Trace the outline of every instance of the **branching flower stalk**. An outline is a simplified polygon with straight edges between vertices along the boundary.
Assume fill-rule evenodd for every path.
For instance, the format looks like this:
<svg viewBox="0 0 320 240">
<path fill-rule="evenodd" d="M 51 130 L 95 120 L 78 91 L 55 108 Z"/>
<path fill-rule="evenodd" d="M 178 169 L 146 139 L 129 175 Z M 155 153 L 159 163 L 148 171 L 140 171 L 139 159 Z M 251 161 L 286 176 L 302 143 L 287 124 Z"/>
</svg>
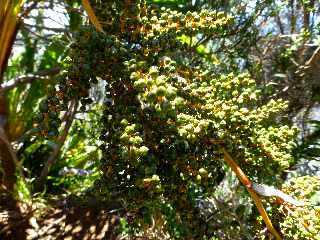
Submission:
<svg viewBox="0 0 320 240">
<path fill-rule="evenodd" d="M 241 169 L 232 158 L 225 148 L 222 148 L 224 155 L 224 159 L 227 164 L 232 170 L 236 175 L 242 184 L 245 186 L 253 200 L 257 208 L 267 227 L 270 232 L 275 236 L 277 240 L 281 240 L 282 238 L 273 226 L 273 225 L 266 212 L 264 208 L 261 200 L 254 190 L 252 188 L 252 183 Z"/>
</svg>

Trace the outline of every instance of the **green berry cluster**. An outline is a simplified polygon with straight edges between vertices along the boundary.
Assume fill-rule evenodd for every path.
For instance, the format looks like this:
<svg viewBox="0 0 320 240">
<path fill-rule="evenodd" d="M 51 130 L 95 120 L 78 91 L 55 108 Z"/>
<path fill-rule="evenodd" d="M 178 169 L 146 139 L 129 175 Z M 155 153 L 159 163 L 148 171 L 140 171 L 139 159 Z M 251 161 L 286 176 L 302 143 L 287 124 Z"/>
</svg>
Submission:
<svg viewBox="0 0 320 240">
<path fill-rule="evenodd" d="M 53 138 L 59 135 L 59 130 L 61 123 L 60 114 L 61 108 L 59 98 L 55 95 L 49 94 L 48 98 L 46 99 L 41 100 L 38 107 L 39 112 L 37 114 L 33 119 L 35 127 L 34 129 L 36 133 L 41 133 L 39 134 L 43 137 L 49 137 Z"/>
</svg>

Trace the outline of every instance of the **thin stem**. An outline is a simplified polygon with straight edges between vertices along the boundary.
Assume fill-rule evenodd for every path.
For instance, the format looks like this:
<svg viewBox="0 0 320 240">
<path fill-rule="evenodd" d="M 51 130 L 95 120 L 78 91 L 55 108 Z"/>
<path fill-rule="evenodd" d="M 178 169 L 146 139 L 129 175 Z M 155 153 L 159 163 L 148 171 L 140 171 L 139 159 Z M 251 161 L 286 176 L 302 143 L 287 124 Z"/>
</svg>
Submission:
<svg viewBox="0 0 320 240">
<path fill-rule="evenodd" d="M 39 79 L 43 80 L 44 79 L 48 79 L 45 77 L 50 76 L 52 76 L 57 74 L 60 72 L 61 68 L 57 66 L 50 69 L 47 69 L 36 72 L 21 76 L 18 77 L 10 80 L 0 85 L 0 93 L 3 92 L 7 91 L 14 88 L 19 85 L 22 84 L 30 83 L 35 80 Z"/>
<path fill-rule="evenodd" d="M 38 187 L 37 190 L 43 190 L 44 184 L 50 170 L 50 169 L 55 163 L 56 162 L 61 149 L 68 135 L 69 131 L 74 119 L 78 106 L 78 102 L 75 100 L 73 100 L 70 105 L 70 109 L 67 114 L 66 121 L 64 128 L 61 135 L 59 137 L 51 155 L 50 155 L 41 172 L 38 183 Z"/>
<path fill-rule="evenodd" d="M 229 154 L 226 150 L 225 148 L 222 148 L 224 155 L 224 159 L 225 161 L 232 170 L 236 174 L 240 181 L 247 189 L 255 204 L 269 231 L 275 236 L 277 240 L 281 240 L 282 239 L 274 227 L 265 210 L 260 198 L 259 197 L 251 187 L 251 182 L 242 170 L 236 163 Z"/>
</svg>

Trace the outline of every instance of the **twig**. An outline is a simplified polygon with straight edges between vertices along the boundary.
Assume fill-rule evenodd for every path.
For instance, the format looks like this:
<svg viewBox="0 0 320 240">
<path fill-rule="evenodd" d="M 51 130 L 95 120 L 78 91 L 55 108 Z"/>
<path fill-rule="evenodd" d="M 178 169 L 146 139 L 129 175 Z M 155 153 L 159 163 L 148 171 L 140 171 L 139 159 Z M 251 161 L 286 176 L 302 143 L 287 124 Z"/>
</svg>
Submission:
<svg viewBox="0 0 320 240">
<path fill-rule="evenodd" d="M 33 80 L 42 79 L 40 80 L 47 79 L 46 76 L 51 76 L 55 75 L 59 73 L 61 69 L 59 66 L 57 66 L 50 69 L 41 70 L 36 72 L 25 75 L 20 76 L 16 78 L 10 80 L 0 86 L 0 93 L 15 88 L 17 85 L 29 83 L 33 81 Z"/>
<path fill-rule="evenodd" d="M 320 55 L 320 47 L 318 47 L 314 52 L 310 59 L 307 61 L 305 65 L 307 65 L 307 66 L 311 64 L 318 55 L 319 53 Z"/>
<path fill-rule="evenodd" d="M 69 32 L 70 30 L 66 28 L 59 28 L 53 27 L 41 26 L 37 26 L 25 23 L 24 22 L 24 26 L 27 28 L 36 28 L 38 30 L 45 30 L 55 32 Z"/>
<path fill-rule="evenodd" d="M 57 141 L 57 144 L 54 146 L 52 154 L 50 155 L 41 172 L 38 183 L 38 190 L 42 190 L 47 176 L 52 165 L 54 165 L 57 160 L 57 158 L 64 143 L 67 137 L 70 128 L 73 122 L 77 108 L 78 108 L 78 101 L 74 100 L 73 99 L 70 106 L 70 110 L 66 118 L 66 122 L 63 130 Z"/>
</svg>

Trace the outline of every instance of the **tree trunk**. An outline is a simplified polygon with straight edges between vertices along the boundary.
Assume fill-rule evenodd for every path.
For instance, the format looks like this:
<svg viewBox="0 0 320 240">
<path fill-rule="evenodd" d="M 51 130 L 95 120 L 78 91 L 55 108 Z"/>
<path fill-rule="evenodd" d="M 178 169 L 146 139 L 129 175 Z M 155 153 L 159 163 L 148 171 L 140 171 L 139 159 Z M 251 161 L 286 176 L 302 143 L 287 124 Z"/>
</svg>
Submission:
<svg viewBox="0 0 320 240">
<path fill-rule="evenodd" d="M 23 0 L 15 1 L 7 1 L 9 0 L 0 3 L 7 7 L 0 8 L 0 27 L 2 31 L 0 34 L 0 84 L 2 83 L 3 79 L 4 72 L 7 66 L 8 61 L 21 21 L 21 19 L 17 16 L 24 1 Z M 10 141 L 10 137 L 7 133 L 9 128 L 7 120 L 8 120 L 8 107 L 6 102 L 6 98 L 4 92 L 0 92 L 0 158 L 1 164 L 3 171 L 3 183 L 6 188 L 9 192 L 13 192 L 16 181 L 15 173 L 16 169 L 15 160 L 16 157 L 15 154 L 12 150 Z"/>
<path fill-rule="evenodd" d="M 7 107 L 4 94 L 3 94 L 1 95 L 0 96 L 0 147 L 0 157 L 2 165 L 3 171 L 3 183 L 7 190 L 11 192 L 15 189 L 14 188 L 16 180 L 15 174 L 16 168 L 14 159 L 10 150 L 8 147 L 8 143 L 10 143 L 7 137 L 6 131 L 8 126 L 7 121 Z"/>
</svg>

